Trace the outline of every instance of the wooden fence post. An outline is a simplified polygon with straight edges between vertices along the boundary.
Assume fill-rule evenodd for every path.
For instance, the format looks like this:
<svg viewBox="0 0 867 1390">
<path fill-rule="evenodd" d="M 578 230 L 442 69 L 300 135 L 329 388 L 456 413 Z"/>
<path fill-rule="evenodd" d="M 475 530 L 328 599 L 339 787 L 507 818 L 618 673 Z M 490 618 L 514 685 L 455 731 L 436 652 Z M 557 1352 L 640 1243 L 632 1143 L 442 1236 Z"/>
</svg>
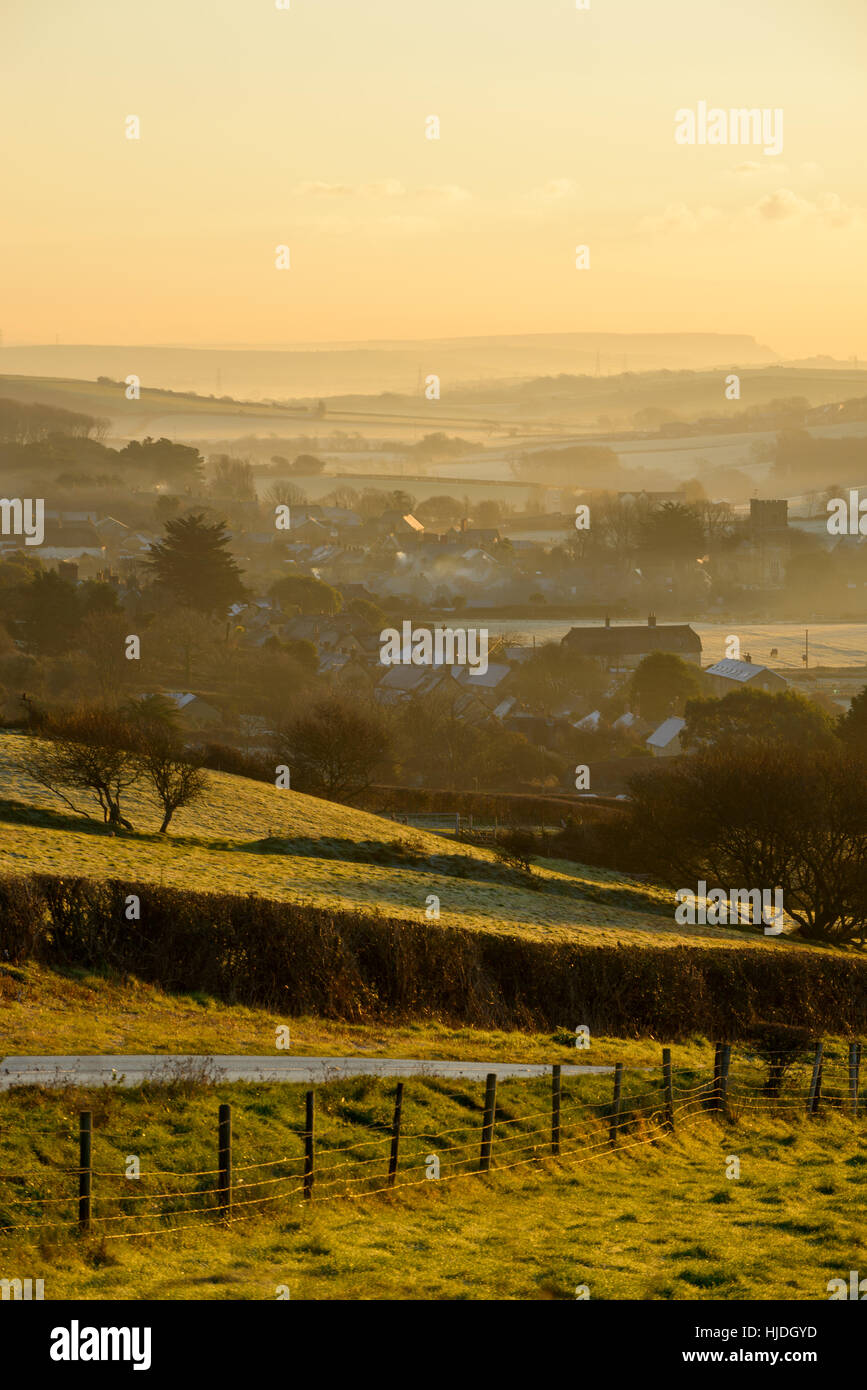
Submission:
<svg viewBox="0 0 867 1390">
<path fill-rule="evenodd" d="M 489 1073 L 486 1077 L 485 1106 L 480 1154 L 479 1171 L 488 1171 L 490 1167 L 496 1100 L 497 1077 L 496 1073 Z"/>
<path fill-rule="evenodd" d="M 728 1100 L 729 1094 L 729 1080 L 731 1053 L 731 1045 L 727 1043 L 721 1046 L 720 1067 L 720 1110 L 725 1119 L 729 1118 Z"/>
<path fill-rule="evenodd" d="M 231 1216 L 232 1190 L 232 1128 L 231 1105 L 224 1103 L 219 1105 L 218 1120 L 218 1208 L 224 1220 L 229 1221 Z"/>
<path fill-rule="evenodd" d="M 823 1055 L 823 1044 L 820 1040 L 816 1045 L 807 1110 L 810 1115 L 815 1115 L 818 1110 L 821 1092 L 822 1061 Z"/>
<path fill-rule="evenodd" d="M 860 1044 L 852 1041 L 849 1045 L 849 1080 L 850 1100 L 852 1117 L 857 1119 L 858 1107 L 859 1075 L 860 1069 Z"/>
<path fill-rule="evenodd" d="M 671 1052 L 670 1048 L 663 1048 L 663 1079 L 665 1106 L 665 1121 L 667 1129 L 674 1130 L 673 1086 L 672 1079 L 672 1073 Z"/>
<path fill-rule="evenodd" d="M 609 1141 L 612 1145 L 617 1143 L 620 1115 L 623 1062 L 616 1062 L 614 1072 L 612 1111 L 609 1130 Z"/>
<path fill-rule="evenodd" d="M 561 1131 L 561 1064 L 555 1064 L 552 1068 L 552 1128 L 551 1149 L 552 1155 L 559 1155 L 560 1151 Z"/>
<path fill-rule="evenodd" d="M 303 1185 L 303 1192 L 305 1200 L 311 1200 L 314 1178 L 314 1091 L 310 1090 L 306 1092 L 306 1109 L 304 1139 L 305 1147 Z"/>
<path fill-rule="evenodd" d="M 397 1082 L 392 1130 L 391 1146 L 388 1171 L 388 1186 L 394 1186 L 398 1163 L 402 1110 L 403 1092 L 404 1088 L 402 1082 Z"/>
<path fill-rule="evenodd" d="M 89 1232 L 91 1224 L 92 1174 L 92 1111 L 84 1111 L 80 1113 L 79 1136 L 79 1226 L 82 1232 Z"/>
<path fill-rule="evenodd" d="M 717 1110 L 721 1109 L 721 1072 L 722 1044 L 718 1042 L 715 1044 L 714 1063 L 714 1073 L 712 1097 L 712 1109 Z"/>
</svg>

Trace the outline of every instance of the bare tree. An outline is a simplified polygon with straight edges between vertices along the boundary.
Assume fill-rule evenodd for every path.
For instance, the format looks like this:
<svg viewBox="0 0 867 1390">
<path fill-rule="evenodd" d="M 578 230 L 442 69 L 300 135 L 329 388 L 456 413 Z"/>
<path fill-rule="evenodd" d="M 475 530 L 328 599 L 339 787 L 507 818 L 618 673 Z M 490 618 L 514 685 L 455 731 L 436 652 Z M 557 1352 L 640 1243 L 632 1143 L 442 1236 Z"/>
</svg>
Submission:
<svg viewBox="0 0 867 1390">
<path fill-rule="evenodd" d="M 731 504 L 725 501 L 717 501 L 706 499 L 701 499 L 696 502 L 696 507 L 701 519 L 706 538 L 710 542 L 720 541 L 732 533 L 735 522 L 735 516 L 734 509 Z"/>
<path fill-rule="evenodd" d="M 201 799 L 210 783 L 207 774 L 197 762 L 192 761 L 175 735 L 164 726 L 153 724 L 141 729 L 138 741 L 138 756 L 141 769 L 161 805 L 163 817 L 159 830 L 160 835 L 166 833 L 175 812 Z"/>
<path fill-rule="evenodd" d="M 89 812 L 79 809 L 67 793 L 87 793 L 98 803 L 104 823 L 129 829 L 135 828 L 121 811 L 121 798 L 140 776 L 138 759 L 131 745 L 129 726 L 121 716 L 110 710 L 95 707 L 79 709 L 50 721 L 45 730 L 45 738 L 28 740 L 20 765 L 28 776 L 57 796 L 79 815 L 90 818 Z"/>
<path fill-rule="evenodd" d="M 274 508 L 278 506 L 301 507 L 307 504 L 307 496 L 303 490 L 295 484 L 287 480 L 283 480 L 272 485 L 264 492 L 263 500 L 269 507 Z"/>
<path fill-rule="evenodd" d="M 212 457 L 209 461 L 213 466 L 213 474 L 209 487 L 211 494 L 216 498 L 228 498 L 238 500 L 252 500 L 256 497 L 255 476 L 249 460 L 236 458 L 223 454 Z"/>
<path fill-rule="evenodd" d="M 298 789 L 315 793 L 334 800 L 351 800 L 370 786 L 375 772 L 388 756 L 390 740 L 385 719 L 377 708 L 359 706 L 358 700 L 332 696 L 291 721 L 280 730 L 275 741 L 275 752 L 280 762 L 289 767 L 291 776 L 298 779 Z"/>
</svg>

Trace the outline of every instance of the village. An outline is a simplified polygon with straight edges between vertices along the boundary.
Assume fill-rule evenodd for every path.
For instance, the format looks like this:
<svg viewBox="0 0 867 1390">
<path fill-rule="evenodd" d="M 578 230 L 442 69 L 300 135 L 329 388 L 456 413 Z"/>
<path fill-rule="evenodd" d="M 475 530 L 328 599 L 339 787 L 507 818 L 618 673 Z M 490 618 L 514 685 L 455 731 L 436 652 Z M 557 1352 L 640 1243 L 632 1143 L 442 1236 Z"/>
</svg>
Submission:
<svg viewBox="0 0 867 1390">
<path fill-rule="evenodd" d="M 8 650 L 0 654 L 0 687 L 8 720 L 34 705 L 56 701 L 38 627 L 10 579 L 41 572 L 104 610 L 87 618 L 89 658 L 104 665 L 120 619 L 147 659 L 121 665 L 116 679 L 130 697 L 167 699 L 191 748 L 225 748 L 267 766 L 278 730 L 295 705 L 337 696 L 379 709 L 384 718 L 420 716 L 419 730 L 443 724 L 486 732 L 460 766 L 438 776 L 436 765 L 383 769 L 381 775 L 408 785 L 491 786 L 512 791 L 575 789 L 575 762 L 589 769 L 581 797 L 627 797 L 630 778 L 646 761 L 684 755 L 685 704 L 692 697 L 723 699 L 729 692 L 801 690 L 838 718 L 864 684 L 863 663 L 820 669 L 783 664 L 775 650 L 756 662 L 739 641 L 737 614 L 772 605 L 806 556 L 833 565 L 851 602 L 863 603 L 861 538 L 832 535 L 789 520 L 787 501 L 751 499 L 748 516 L 717 504 L 691 505 L 682 494 L 593 494 L 569 511 L 511 512 L 491 501 L 475 506 L 482 526 L 453 498 L 432 496 L 409 511 L 407 494 L 367 491 L 360 506 L 273 501 L 261 501 L 224 499 L 226 543 L 243 579 L 243 595 L 182 640 L 184 662 L 159 592 L 151 583 L 148 559 L 161 534 L 153 523 L 136 525 L 93 511 L 45 510 L 43 545 L 9 533 L 0 542 L 0 567 L 6 574 Z M 723 660 L 707 657 L 695 625 L 656 617 L 675 606 L 680 610 L 730 626 Z M 188 508 L 211 518 L 221 516 L 220 503 L 208 496 Z M 552 640 L 543 630 L 552 617 L 562 618 L 562 635 Z M 75 692 L 67 659 L 65 700 Z M 481 746 L 500 749 L 496 757 L 476 755 Z"/>
</svg>

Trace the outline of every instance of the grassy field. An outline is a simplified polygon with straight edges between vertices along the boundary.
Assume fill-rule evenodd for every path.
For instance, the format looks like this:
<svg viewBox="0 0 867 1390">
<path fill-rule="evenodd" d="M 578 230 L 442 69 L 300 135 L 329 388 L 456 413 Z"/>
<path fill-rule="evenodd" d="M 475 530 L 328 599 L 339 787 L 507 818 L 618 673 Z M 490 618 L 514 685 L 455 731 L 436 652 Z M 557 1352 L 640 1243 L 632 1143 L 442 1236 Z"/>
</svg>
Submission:
<svg viewBox="0 0 867 1390">
<path fill-rule="evenodd" d="M 482 1091 L 469 1085 L 453 1096 L 447 1083 L 413 1081 L 405 1097 L 406 1163 L 432 1149 L 444 1152 L 443 1177 L 371 1196 L 330 1195 L 325 1182 L 308 1205 L 295 1190 L 279 1196 L 261 1213 L 225 1229 L 204 1215 L 192 1229 L 113 1240 L 119 1226 L 96 1221 L 97 1234 L 80 1236 L 68 1227 L 0 1234 L 0 1262 L 5 1277 L 42 1277 L 47 1298 L 270 1300 L 287 1288 L 291 1299 L 573 1299 L 584 1284 L 591 1299 L 826 1299 L 828 1281 L 864 1266 L 867 1254 L 864 1172 L 867 1154 L 863 1127 L 830 1110 L 815 1120 L 743 1114 L 726 1126 L 704 1114 L 672 1136 L 637 1130 L 635 1145 L 598 1149 L 594 1158 L 550 1160 L 540 1153 L 520 1166 L 507 1167 L 509 1119 L 545 1105 L 545 1090 L 522 1083 L 501 1084 L 491 1175 L 449 1174 L 443 1130 L 465 1130 L 477 1141 Z M 178 1087 L 92 1093 L 21 1090 L 0 1095 L 0 1171 L 48 1171 L 48 1161 L 74 1166 L 76 1111 L 89 1105 L 94 1111 L 95 1217 L 109 1213 L 104 1194 L 118 1185 L 102 1173 L 122 1173 L 128 1154 L 137 1154 L 161 1192 L 172 1181 L 155 1170 L 213 1170 L 217 1100 L 232 1101 L 237 1182 L 248 1164 L 299 1150 L 304 1101 L 299 1087 Z M 321 1087 L 317 1093 L 319 1162 L 341 1161 L 340 1149 L 388 1118 L 393 1091 L 361 1078 Z M 42 1196 L 71 1186 L 68 1172 L 39 1179 Z M 71 1203 L 51 1205 L 52 1221 L 69 1222 Z M 577 1137 L 565 1110 L 564 1151 Z M 726 1177 L 730 1156 L 740 1159 L 740 1178 Z M 600 1095 L 599 1086 L 581 1082 L 581 1096 Z M 579 1095 L 578 1083 L 568 1083 L 566 1106 Z M 14 1208 L 0 1204 L 0 1218 L 6 1225 Z"/>
<path fill-rule="evenodd" d="M 0 736 L 0 873 L 37 873 L 137 880 L 164 885 L 306 903 L 325 908 L 350 908 L 424 922 L 429 895 L 439 898 L 441 924 L 486 932 L 521 934 L 538 940 L 665 945 L 702 944 L 758 950 L 780 950 L 781 943 L 733 929 L 675 925 L 673 894 L 655 886 L 626 879 L 610 871 L 547 859 L 537 863 L 531 884 L 501 864 L 490 850 L 456 843 L 426 831 L 410 831 L 370 813 L 245 779 L 214 772 L 206 801 L 178 814 L 167 837 L 155 833 L 159 821 L 156 806 L 133 794 L 125 805 L 136 832 L 109 833 L 101 823 L 85 821 L 23 775 L 16 760 L 25 736 L 3 732 Z"/>
<path fill-rule="evenodd" d="M 83 969 L 51 970 L 39 965 L 16 967 L 0 965 L 0 1012 L 2 1019 L 0 1055 L 41 1054 L 160 1053 L 276 1055 L 276 1027 L 289 1026 L 292 1053 L 299 1056 L 371 1056 L 453 1060 L 485 1060 L 569 1065 L 623 1063 L 638 1066 L 658 1066 L 661 1045 L 651 1038 L 623 1039 L 592 1035 L 589 1048 L 577 1048 L 574 1034 L 566 1027 L 553 1034 L 451 1027 L 430 1019 L 400 1024 L 351 1023 L 309 1016 L 283 1017 L 263 1009 L 225 1004 L 203 995 L 172 995 L 139 980 L 116 981 Z M 681 1065 L 707 1066 L 713 1059 L 713 1046 L 698 1036 L 677 1048 Z"/>
</svg>

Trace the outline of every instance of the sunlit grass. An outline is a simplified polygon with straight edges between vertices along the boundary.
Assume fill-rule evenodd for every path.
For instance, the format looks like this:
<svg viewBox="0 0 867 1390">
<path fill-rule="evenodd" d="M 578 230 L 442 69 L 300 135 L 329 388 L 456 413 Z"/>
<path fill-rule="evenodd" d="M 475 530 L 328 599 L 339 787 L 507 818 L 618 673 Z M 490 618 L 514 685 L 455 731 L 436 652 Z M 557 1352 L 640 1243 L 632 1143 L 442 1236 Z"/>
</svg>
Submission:
<svg viewBox="0 0 867 1390">
<path fill-rule="evenodd" d="M 101 824 L 80 822 L 50 793 L 27 780 L 16 761 L 24 736 L 0 733 L 0 873 L 31 873 L 135 880 L 185 888 L 259 896 L 333 909 L 350 908 L 424 922 L 430 895 L 439 898 L 440 924 L 496 933 L 508 932 L 549 940 L 576 939 L 606 945 L 622 939 L 656 945 L 708 944 L 746 949 L 789 949 L 762 937 L 717 927 L 682 927 L 675 924 L 673 895 L 654 885 L 629 880 L 611 871 L 558 861 L 537 861 L 532 886 L 502 866 L 490 850 L 458 843 L 423 830 L 411 831 L 370 813 L 242 778 L 213 773 L 206 801 L 178 813 L 168 837 L 154 833 L 160 820 L 156 807 L 140 796 L 129 796 L 127 811 L 137 833 L 108 834 Z"/>
<path fill-rule="evenodd" d="M 276 1027 L 289 1026 L 290 1052 L 300 1056 L 382 1056 L 427 1059 L 486 1060 L 569 1065 L 625 1063 L 636 1065 L 659 1065 L 660 1044 L 649 1038 L 627 1040 L 591 1035 L 589 1048 L 577 1047 L 573 1027 L 565 1025 L 551 1034 L 453 1027 L 429 1019 L 402 1024 L 350 1023 L 313 1017 L 288 1017 L 241 1005 L 228 1005 L 204 995 L 171 995 L 143 981 L 112 979 L 84 969 L 53 970 L 33 964 L 20 967 L 0 966 L 0 1056 L 18 1054 L 179 1053 L 276 1055 Z M 714 1050 L 702 1037 L 679 1045 L 677 1053 L 682 1065 L 708 1065 Z"/>
<path fill-rule="evenodd" d="M 572 1299 L 583 1284 L 594 1299 L 826 1299 L 828 1281 L 867 1264 L 864 1173 L 867 1162 L 863 1125 L 829 1112 L 816 1120 L 754 1117 L 726 1126 L 705 1115 L 672 1136 L 648 1132 L 638 1148 L 605 1149 L 592 1161 L 538 1159 L 523 1167 L 504 1169 L 503 1125 L 496 1132 L 492 1175 L 420 1183 L 384 1195 L 303 1203 L 298 1192 L 268 1206 L 267 1213 L 225 1229 L 208 1217 L 194 1229 L 127 1241 L 60 1232 L 0 1236 L 4 1275 L 44 1278 L 46 1298 L 271 1300 L 284 1285 L 293 1299 Z M 93 1093 L 14 1092 L 0 1096 L 0 1170 L 74 1161 L 76 1112 L 86 1104 L 95 1108 L 94 1165 L 119 1171 L 128 1152 L 142 1155 L 142 1168 L 214 1168 L 217 1101 L 229 1098 L 234 1108 L 236 1164 L 300 1148 L 303 1088 L 219 1087 L 188 1094 L 162 1091 Z M 389 1118 L 392 1089 L 360 1079 L 319 1088 L 320 1141 L 325 1147 L 346 1144 Z M 404 1117 L 409 1132 L 464 1126 L 476 1135 L 481 1117 L 481 1087 L 462 1086 L 463 1102 L 447 1083 L 414 1081 L 407 1084 Z M 545 1086 L 501 1084 L 499 1100 L 504 1115 L 545 1105 Z M 572 1083 L 566 1097 L 602 1095 L 600 1083 Z M 725 1176 L 732 1155 L 740 1158 L 740 1179 Z M 95 1178 L 96 1214 L 104 1191 L 109 1180 Z"/>
</svg>

